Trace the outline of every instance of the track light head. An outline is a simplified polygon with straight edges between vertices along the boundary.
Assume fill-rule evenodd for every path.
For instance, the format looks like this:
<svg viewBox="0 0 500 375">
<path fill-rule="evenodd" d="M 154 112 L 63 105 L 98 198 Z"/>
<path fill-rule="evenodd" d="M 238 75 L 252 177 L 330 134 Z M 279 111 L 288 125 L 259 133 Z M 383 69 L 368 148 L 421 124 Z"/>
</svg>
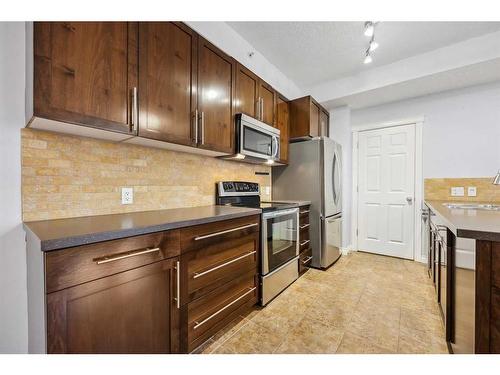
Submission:
<svg viewBox="0 0 500 375">
<path fill-rule="evenodd" d="M 375 26 L 373 22 L 369 21 L 366 21 L 364 27 L 364 35 L 368 37 L 372 37 L 374 34 L 374 30 Z"/>
</svg>

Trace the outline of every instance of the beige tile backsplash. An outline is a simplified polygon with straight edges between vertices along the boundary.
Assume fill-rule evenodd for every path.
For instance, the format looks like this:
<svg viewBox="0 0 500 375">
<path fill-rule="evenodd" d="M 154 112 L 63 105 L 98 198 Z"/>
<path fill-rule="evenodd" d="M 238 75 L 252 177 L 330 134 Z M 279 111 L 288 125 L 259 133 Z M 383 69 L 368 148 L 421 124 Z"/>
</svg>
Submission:
<svg viewBox="0 0 500 375">
<path fill-rule="evenodd" d="M 441 178 L 425 179 L 424 183 L 425 195 L 425 199 L 434 200 L 465 201 L 500 202 L 500 186 L 492 184 L 493 176 L 489 177 L 481 178 Z M 464 197 L 459 197 L 451 196 L 451 187 L 464 187 L 465 193 Z M 467 187 L 476 186 L 477 194 L 476 198 L 467 196 Z"/>
<path fill-rule="evenodd" d="M 22 143 L 22 194 L 23 220 L 28 221 L 164 209 L 171 208 L 200 206 L 215 204 L 215 182 L 222 180 L 256 181 L 263 186 L 271 186 L 271 175 L 256 175 L 255 172 L 271 172 L 271 167 L 232 162 L 204 156 L 86 138 L 29 129 L 23 129 L 21 133 Z M 134 187 L 134 203 L 130 205 L 121 205 L 121 187 Z M 271 194 L 262 196 L 263 199 L 269 199 Z"/>
</svg>

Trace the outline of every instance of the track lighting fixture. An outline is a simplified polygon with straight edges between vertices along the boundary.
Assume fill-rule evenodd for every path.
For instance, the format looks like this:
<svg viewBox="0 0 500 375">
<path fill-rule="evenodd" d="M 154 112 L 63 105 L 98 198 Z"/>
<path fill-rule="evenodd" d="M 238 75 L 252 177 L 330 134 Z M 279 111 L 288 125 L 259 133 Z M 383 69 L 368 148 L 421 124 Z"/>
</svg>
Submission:
<svg viewBox="0 0 500 375">
<path fill-rule="evenodd" d="M 368 21 L 364 23 L 364 35 L 370 37 L 370 41 L 368 47 L 366 51 L 364 60 L 364 64 L 370 64 L 373 60 L 371 54 L 371 52 L 375 51 L 379 46 L 379 45 L 375 40 L 375 26 L 378 22 Z"/>
<path fill-rule="evenodd" d="M 364 35 L 370 37 L 371 37 L 374 35 L 374 31 L 375 27 L 374 23 L 370 21 L 366 21 L 364 27 Z"/>
</svg>

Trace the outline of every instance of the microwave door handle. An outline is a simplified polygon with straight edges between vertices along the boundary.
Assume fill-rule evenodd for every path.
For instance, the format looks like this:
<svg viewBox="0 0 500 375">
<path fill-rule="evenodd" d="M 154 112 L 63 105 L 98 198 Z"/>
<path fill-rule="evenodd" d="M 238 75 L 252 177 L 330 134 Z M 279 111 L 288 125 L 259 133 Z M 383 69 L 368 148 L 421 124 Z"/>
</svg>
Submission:
<svg viewBox="0 0 500 375">
<path fill-rule="evenodd" d="M 273 158 L 277 158 L 278 152 L 279 151 L 278 146 L 279 148 L 278 138 L 275 136 L 272 137 L 272 142 L 274 145 L 274 151 L 272 156 Z"/>
</svg>

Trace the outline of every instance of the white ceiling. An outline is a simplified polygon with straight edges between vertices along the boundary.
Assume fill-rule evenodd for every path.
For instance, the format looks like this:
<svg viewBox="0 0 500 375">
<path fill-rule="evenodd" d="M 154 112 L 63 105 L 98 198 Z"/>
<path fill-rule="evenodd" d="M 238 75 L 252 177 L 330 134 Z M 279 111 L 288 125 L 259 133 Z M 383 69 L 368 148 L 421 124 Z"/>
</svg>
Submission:
<svg viewBox="0 0 500 375">
<path fill-rule="evenodd" d="M 373 63 L 367 65 L 363 64 L 364 54 L 368 44 L 369 38 L 363 35 L 364 22 L 228 22 L 228 24 L 289 78 L 301 87 L 308 87 L 323 82 L 357 74 L 363 71 L 427 52 L 468 39 L 500 30 L 500 22 L 382 22 L 376 25 L 375 38 L 380 46 L 373 54 Z"/>
<path fill-rule="evenodd" d="M 500 80 L 500 58 L 467 66 L 459 69 L 454 69 L 382 87 L 339 98 L 321 103 L 328 108 L 333 108 L 347 105 L 352 109 L 356 109 L 374 106 L 386 103 L 433 94 L 449 90 L 453 90 Z"/>
</svg>

